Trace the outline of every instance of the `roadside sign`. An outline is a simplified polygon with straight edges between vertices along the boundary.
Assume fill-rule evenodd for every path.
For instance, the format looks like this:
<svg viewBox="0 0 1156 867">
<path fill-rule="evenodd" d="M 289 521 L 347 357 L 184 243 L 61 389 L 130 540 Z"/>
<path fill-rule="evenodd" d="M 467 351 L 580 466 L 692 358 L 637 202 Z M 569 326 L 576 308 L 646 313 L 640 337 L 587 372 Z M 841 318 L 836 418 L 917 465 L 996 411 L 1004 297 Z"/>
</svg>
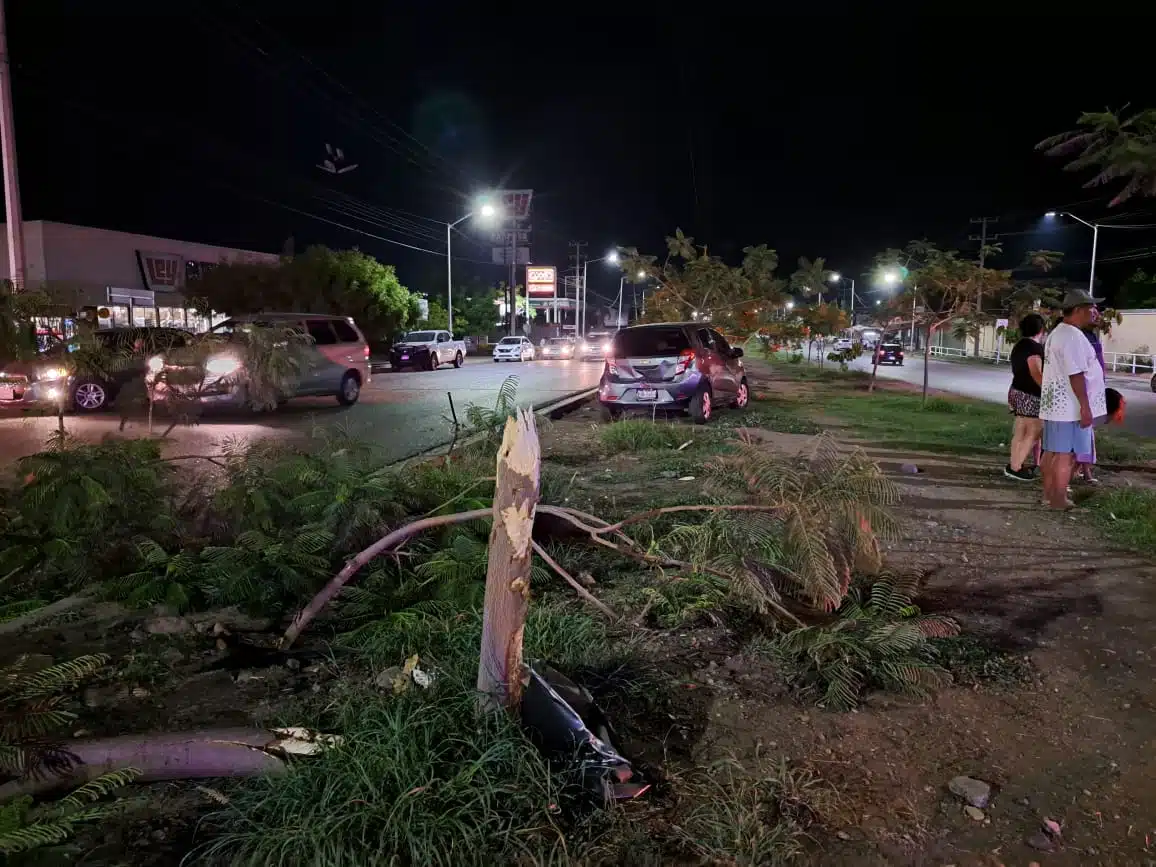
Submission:
<svg viewBox="0 0 1156 867">
<path fill-rule="evenodd" d="M 530 242 L 530 226 L 521 227 L 516 231 L 500 231 L 492 233 L 492 243 L 496 246 L 510 246 L 514 244 L 515 240 L 518 246 L 528 247 Z"/>
<path fill-rule="evenodd" d="M 504 190 L 499 192 L 502 213 L 502 217 L 506 220 L 523 220 L 529 217 L 533 190 L 529 189 L 521 190 Z"/>
<path fill-rule="evenodd" d="M 510 258 L 511 247 L 506 247 L 496 247 L 492 248 L 492 260 L 493 264 L 502 265 L 511 265 Z M 511 264 L 526 265 L 530 263 L 530 251 L 528 247 L 517 247 L 515 261 Z"/>
<path fill-rule="evenodd" d="M 1007 329 L 1009 325 L 1009 320 L 1005 318 L 1001 318 L 996 320 L 995 326 L 997 330 L 1002 329 Z"/>
<path fill-rule="evenodd" d="M 556 295 L 556 268 L 552 266 L 528 266 L 527 271 L 526 284 L 528 296 L 535 298 L 552 297 Z"/>
</svg>

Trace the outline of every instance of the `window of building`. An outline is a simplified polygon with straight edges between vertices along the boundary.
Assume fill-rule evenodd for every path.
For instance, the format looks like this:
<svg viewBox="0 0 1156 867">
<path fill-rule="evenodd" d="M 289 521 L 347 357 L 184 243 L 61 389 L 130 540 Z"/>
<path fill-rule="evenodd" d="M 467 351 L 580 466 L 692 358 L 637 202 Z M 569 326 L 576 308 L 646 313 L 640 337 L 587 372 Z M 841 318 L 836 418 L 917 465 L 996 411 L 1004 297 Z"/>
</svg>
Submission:
<svg viewBox="0 0 1156 867">
<path fill-rule="evenodd" d="M 157 323 L 157 307 L 138 305 L 134 303 L 132 307 L 132 325 L 139 327 L 155 326 Z"/>
<path fill-rule="evenodd" d="M 122 304 L 107 304 L 106 308 L 110 316 L 98 318 L 98 328 L 109 328 L 126 327 L 130 324 L 129 311 L 128 305 Z"/>
<path fill-rule="evenodd" d="M 186 310 L 182 307 L 158 307 L 159 321 L 159 325 L 163 327 L 177 328 L 182 329 L 186 328 Z"/>
</svg>

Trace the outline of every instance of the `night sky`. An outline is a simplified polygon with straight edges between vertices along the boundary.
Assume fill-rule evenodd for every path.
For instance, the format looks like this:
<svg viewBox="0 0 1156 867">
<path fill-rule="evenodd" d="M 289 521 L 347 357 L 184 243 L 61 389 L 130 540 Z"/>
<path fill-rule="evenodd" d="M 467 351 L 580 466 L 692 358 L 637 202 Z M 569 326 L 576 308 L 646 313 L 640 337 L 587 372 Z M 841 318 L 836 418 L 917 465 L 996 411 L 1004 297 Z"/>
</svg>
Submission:
<svg viewBox="0 0 1156 867">
<path fill-rule="evenodd" d="M 1072 278 L 1085 274 L 1092 233 L 1078 224 L 1042 232 L 1041 212 L 1065 207 L 1089 219 L 1108 216 L 1108 191 L 1081 189 L 1081 179 L 1032 149 L 1042 137 L 1072 127 L 1080 110 L 1156 104 L 1151 59 L 1127 35 L 1144 21 L 1049 18 L 727 18 L 661 6 L 651 15 L 583 16 L 580 5 L 551 16 L 514 18 L 441 3 L 437 17 L 373 3 L 155 2 L 7 0 L 24 216 L 277 252 L 291 235 L 298 250 L 314 242 L 361 249 L 391 263 L 411 290 L 444 292 L 444 228 L 424 218 L 455 219 L 470 210 L 471 195 L 498 186 L 535 189 L 533 259 L 565 267 L 568 240 L 585 240 L 596 257 L 616 243 L 656 252 L 676 226 L 735 262 L 743 246 L 765 242 L 779 251 L 785 274 L 800 256 L 821 257 L 850 276 L 864 273 L 874 252 L 925 236 L 949 248 L 972 249 L 970 217 L 998 216 L 1009 268 L 1030 248 L 1062 249 Z M 1105 289 L 1150 259 L 1133 258 L 1156 246 L 1156 230 L 1100 234 Z M 498 280 L 483 232 L 455 239 L 456 274 Z M 1156 224 L 1156 200 L 1139 200 L 1114 208 L 1111 220 Z M 317 170 L 328 141 L 360 167 L 336 179 Z M 591 265 L 591 290 L 615 295 L 617 274 Z M 439 254 L 421 253 L 321 221 L 316 216 Z"/>
</svg>

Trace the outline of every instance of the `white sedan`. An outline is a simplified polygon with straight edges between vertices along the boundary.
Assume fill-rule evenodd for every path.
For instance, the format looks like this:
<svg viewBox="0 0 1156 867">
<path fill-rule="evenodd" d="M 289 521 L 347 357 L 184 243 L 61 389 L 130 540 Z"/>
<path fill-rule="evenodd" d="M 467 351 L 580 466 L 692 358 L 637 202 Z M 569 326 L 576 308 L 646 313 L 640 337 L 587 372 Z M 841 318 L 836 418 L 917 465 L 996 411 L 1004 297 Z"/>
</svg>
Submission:
<svg viewBox="0 0 1156 867">
<path fill-rule="evenodd" d="M 517 361 L 521 362 L 535 360 L 535 348 L 530 340 L 525 337 L 508 336 L 503 338 L 493 349 L 493 359 L 495 363 L 502 361 Z"/>
<path fill-rule="evenodd" d="M 838 353 L 851 350 L 853 346 L 852 340 L 848 338 L 838 338 L 831 344 L 830 351 Z"/>
</svg>

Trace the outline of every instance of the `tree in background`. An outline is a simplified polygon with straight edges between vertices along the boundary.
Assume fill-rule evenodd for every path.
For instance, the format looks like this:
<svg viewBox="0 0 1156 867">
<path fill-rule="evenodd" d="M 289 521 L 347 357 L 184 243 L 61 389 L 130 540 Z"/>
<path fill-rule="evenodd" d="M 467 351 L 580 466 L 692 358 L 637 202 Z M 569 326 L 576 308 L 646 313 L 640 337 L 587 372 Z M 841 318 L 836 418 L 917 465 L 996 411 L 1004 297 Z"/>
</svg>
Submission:
<svg viewBox="0 0 1156 867">
<path fill-rule="evenodd" d="M 1085 112 L 1078 117 L 1079 128 L 1051 136 L 1035 146 L 1050 156 L 1075 157 L 1063 167 L 1069 171 L 1095 170 L 1096 174 L 1084 184 L 1086 188 L 1121 181 L 1125 184 L 1109 204 L 1114 206 L 1136 195 L 1156 197 L 1156 109 L 1147 109 L 1122 119 L 1119 113 L 1106 110 L 1101 112 Z"/>
<path fill-rule="evenodd" d="M 1145 309 L 1156 308 L 1156 275 L 1149 275 L 1142 269 L 1137 269 L 1129 278 L 1122 283 L 1116 295 L 1114 306 L 1118 309 Z"/>
<path fill-rule="evenodd" d="M 443 304 L 435 300 L 430 300 L 428 304 L 428 313 L 426 318 L 417 323 L 416 328 L 421 329 L 446 330 L 449 325 L 448 312 Z"/>
<path fill-rule="evenodd" d="M 827 338 L 838 334 L 850 326 L 850 319 L 848 314 L 836 305 L 822 302 L 809 306 L 799 311 L 799 317 L 804 329 L 804 333 L 808 338 L 808 348 L 807 357 L 810 358 L 810 351 L 811 341 L 818 337 L 820 343 L 819 364 L 823 367 L 824 355 L 823 344 Z"/>
<path fill-rule="evenodd" d="M 394 268 L 356 250 L 334 250 L 314 245 L 298 256 L 283 259 L 276 265 L 240 263 L 224 263 L 206 273 L 190 284 L 189 293 L 200 312 L 216 311 L 232 315 L 280 310 L 341 315 L 353 318 L 371 342 L 380 342 L 418 320 L 417 298 L 398 281 Z"/>
<path fill-rule="evenodd" d="M 641 272 L 659 287 L 647 296 L 645 321 L 653 322 L 703 319 L 723 329 L 736 330 L 761 314 L 755 311 L 769 310 L 783 302 L 783 281 L 773 276 L 779 262 L 776 252 L 765 245 L 743 248 L 744 258 L 740 265 L 732 266 L 696 247 L 693 239 L 677 228 L 675 235 L 667 238 L 667 255 L 660 265 L 657 257 L 640 254 L 636 248 L 623 248 L 619 259 L 624 273 L 636 275 Z"/>
<path fill-rule="evenodd" d="M 789 281 L 791 288 L 801 293 L 807 298 L 817 297 L 821 299 L 823 292 L 828 288 L 828 284 L 833 272 L 826 268 L 824 258 L 820 257 L 812 261 L 805 257 L 800 257 L 798 261 L 798 267 L 791 275 Z"/>
</svg>

